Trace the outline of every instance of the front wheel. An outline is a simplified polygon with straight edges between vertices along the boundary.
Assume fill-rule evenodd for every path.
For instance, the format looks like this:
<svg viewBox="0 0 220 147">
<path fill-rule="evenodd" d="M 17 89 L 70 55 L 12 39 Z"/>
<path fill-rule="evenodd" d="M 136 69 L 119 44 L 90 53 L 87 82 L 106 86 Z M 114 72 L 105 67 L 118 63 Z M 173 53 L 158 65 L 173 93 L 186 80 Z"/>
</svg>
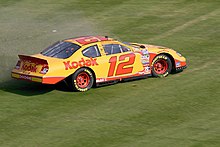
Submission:
<svg viewBox="0 0 220 147">
<path fill-rule="evenodd" d="M 88 90 L 92 87 L 94 82 L 94 78 L 92 72 L 89 70 L 85 68 L 80 68 L 82 69 L 78 69 L 72 76 L 70 80 L 71 80 L 70 83 L 70 88 L 75 91 L 79 91 L 83 92 Z"/>
<path fill-rule="evenodd" d="M 161 55 L 156 56 L 152 63 L 152 75 L 155 77 L 164 77 L 169 76 L 167 75 L 171 72 L 172 68 L 172 63 L 169 57 L 163 54 Z"/>
</svg>

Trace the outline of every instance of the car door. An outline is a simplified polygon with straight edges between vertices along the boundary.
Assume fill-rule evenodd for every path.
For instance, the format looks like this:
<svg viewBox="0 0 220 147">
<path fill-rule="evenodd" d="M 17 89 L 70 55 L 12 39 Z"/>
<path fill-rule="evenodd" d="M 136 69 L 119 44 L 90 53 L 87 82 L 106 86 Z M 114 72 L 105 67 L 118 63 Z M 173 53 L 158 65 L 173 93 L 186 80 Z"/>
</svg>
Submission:
<svg viewBox="0 0 220 147">
<path fill-rule="evenodd" d="M 116 42 L 104 41 L 106 42 L 101 42 L 99 45 L 99 47 L 102 53 L 102 58 L 99 59 L 100 66 L 99 66 L 102 70 L 101 72 L 97 74 L 97 78 L 104 78 L 108 80 L 113 80 L 125 78 L 135 75 L 139 74 L 137 73 L 143 70 L 143 67 L 141 63 L 141 55 L 140 53 L 136 53 L 130 48 L 122 43 Z"/>
</svg>

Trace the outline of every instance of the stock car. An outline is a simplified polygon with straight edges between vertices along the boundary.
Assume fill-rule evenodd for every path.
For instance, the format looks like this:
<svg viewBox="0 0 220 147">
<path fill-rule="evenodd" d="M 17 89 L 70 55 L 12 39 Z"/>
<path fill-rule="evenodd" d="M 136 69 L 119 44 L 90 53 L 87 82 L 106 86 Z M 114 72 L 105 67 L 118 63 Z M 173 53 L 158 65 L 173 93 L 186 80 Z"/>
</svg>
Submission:
<svg viewBox="0 0 220 147">
<path fill-rule="evenodd" d="M 14 69 L 12 70 L 11 75 L 13 78 L 20 79 L 47 84 L 55 84 L 64 80 L 73 91 L 88 91 L 91 87 L 105 84 L 109 84 L 124 80 L 139 78 L 143 78 L 151 76 L 158 77 L 165 77 L 172 72 L 182 71 L 186 66 L 186 59 L 179 53 L 170 48 L 146 44 L 125 42 L 121 42 L 107 36 L 82 36 L 84 37 L 72 38 L 59 41 L 48 47 L 38 54 L 32 55 L 18 55 L 19 59 Z"/>
</svg>

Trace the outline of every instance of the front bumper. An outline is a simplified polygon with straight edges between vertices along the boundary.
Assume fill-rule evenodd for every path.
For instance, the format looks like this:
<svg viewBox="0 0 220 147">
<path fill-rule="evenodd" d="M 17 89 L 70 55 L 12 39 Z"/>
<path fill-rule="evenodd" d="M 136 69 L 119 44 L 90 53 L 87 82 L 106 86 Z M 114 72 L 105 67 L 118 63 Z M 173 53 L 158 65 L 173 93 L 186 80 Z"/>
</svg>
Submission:
<svg viewBox="0 0 220 147">
<path fill-rule="evenodd" d="M 180 67 L 178 67 L 176 68 L 176 72 L 182 71 L 187 68 L 187 65 L 184 66 Z"/>
</svg>

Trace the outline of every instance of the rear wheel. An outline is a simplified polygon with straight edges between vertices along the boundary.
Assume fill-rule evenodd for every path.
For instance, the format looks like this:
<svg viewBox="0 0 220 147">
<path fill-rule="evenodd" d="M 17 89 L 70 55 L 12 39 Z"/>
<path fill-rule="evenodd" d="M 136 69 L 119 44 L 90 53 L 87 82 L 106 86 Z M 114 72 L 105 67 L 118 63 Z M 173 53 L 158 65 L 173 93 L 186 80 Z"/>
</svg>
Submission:
<svg viewBox="0 0 220 147">
<path fill-rule="evenodd" d="M 93 85 L 94 81 L 94 78 L 92 73 L 89 69 L 85 68 L 81 68 L 77 70 L 72 76 L 70 80 L 71 80 L 70 83 L 70 88 L 75 91 L 81 91 L 81 92 L 89 90 Z"/>
<path fill-rule="evenodd" d="M 161 55 L 156 56 L 152 63 L 152 72 L 153 76 L 158 77 L 164 77 L 169 76 L 167 75 L 171 72 L 172 68 L 172 63 L 169 57 L 163 54 Z"/>
</svg>

